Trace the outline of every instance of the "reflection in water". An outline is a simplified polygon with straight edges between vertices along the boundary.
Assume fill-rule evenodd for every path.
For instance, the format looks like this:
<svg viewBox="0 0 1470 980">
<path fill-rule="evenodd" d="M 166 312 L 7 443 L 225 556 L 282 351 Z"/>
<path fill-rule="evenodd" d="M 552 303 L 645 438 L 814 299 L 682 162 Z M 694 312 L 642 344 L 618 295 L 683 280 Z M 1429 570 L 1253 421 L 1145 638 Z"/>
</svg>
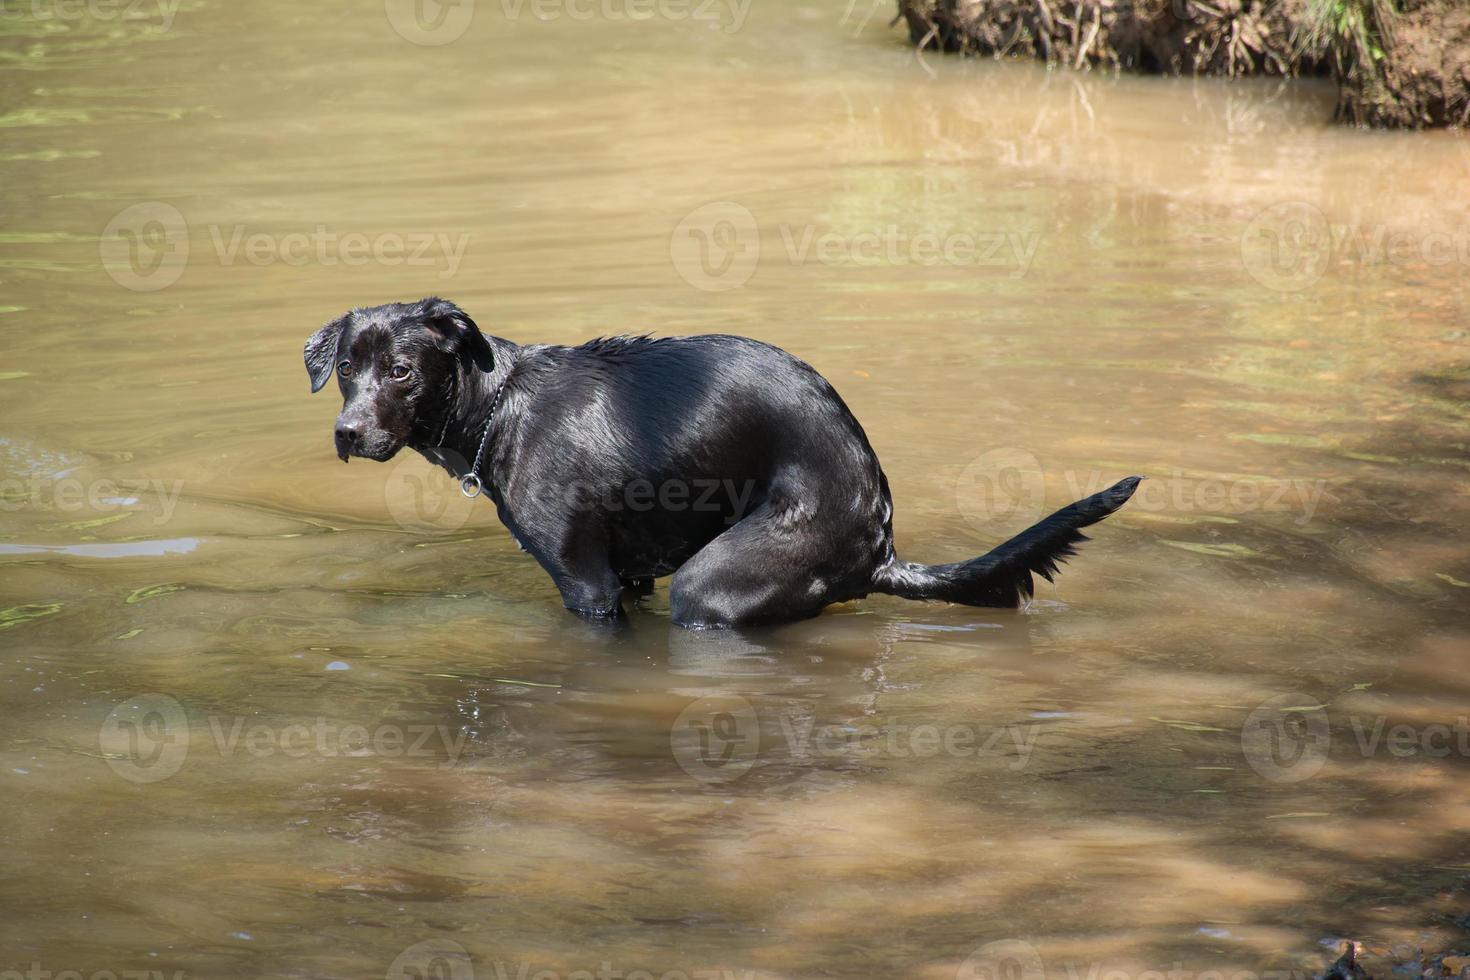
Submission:
<svg viewBox="0 0 1470 980">
<path fill-rule="evenodd" d="M 183 4 L 164 30 L 148 19 L 6 19 L 1 318 L 15 338 L 0 369 L 0 690 L 7 867 L 0 886 L 0 967 L 305 977 L 427 974 L 469 965 L 481 977 L 599 970 L 970 978 L 1003 962 L 1058 978 L 1138 978 L 1151 971 L 1320 969 L 1338 936 L 1365 940 L 1370 964 L 1466 946 L 1467 708 L 1464 265 L 1466 143 L 1453 135 L 1365 134 L 1325 126 L 1332 94 L 1301 84 L 1142 79 L 916 57 L 877 21 L 826 3 L 753 7 L 735 31 L 687 20 L 512 16 L 481 3 L 454 42 L 436 46 L 383 11 L 279 4 Z M 1041 513 L 1137 470 L 1152 480 L 1025 612 L 930 607 L 879 596 L 779 630 L 709 635 L 671 629 L 662 590 L 613 630 L 565 616 L 544 576 L 493 520 L 417 457 L 342 468 L 330 448 L 331 403 L 307 396 L 300 342 L 342 307 L 449 294 L 489 329 L 519 341 L 573 342 L 622 330 L 746 332 L 805 356 L 839 387 L 885 461 L 904 554 L 930 562 L 975 555 Z M 688 264 L 680 229 L 706 233 L 706 266 Z M 690 215 L 729 220 L 723 239 Z"/>
<path fill-rule="evenodd" d="M 19 544 L 0 544 L 0 555 L 21 555 L 56 554 L 93 558 L 160 557 L 171 554 L 186 554 L 196 549 L 200 542 L 194 538 L 151 541 L 134 541 L 54 546 Z"/>
</svg>

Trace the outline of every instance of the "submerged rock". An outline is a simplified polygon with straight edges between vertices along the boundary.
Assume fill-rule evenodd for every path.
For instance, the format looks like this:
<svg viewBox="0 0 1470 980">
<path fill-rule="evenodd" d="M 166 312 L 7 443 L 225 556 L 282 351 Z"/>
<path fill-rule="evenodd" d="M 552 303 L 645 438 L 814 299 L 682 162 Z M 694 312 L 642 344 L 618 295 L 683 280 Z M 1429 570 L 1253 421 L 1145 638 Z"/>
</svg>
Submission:
<svg viewBox="0 0 1470 980">
<path fill-rule="evenodd" d="M 1370 974 L 1357 963 L 1357 948 L 1355 943 L 1348 942 L 1343 946 L 1343 951 L 1337 960 L 1325 971 L 1320 980 L 1372 980 Z"/>
</svg>

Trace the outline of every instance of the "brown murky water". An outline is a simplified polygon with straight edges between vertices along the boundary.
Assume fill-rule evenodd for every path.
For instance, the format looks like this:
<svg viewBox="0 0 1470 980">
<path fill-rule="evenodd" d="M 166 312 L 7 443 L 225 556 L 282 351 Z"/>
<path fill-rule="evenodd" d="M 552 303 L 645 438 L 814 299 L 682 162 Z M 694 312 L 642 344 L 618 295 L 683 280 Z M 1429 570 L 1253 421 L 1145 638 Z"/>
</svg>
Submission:
<svg viewBox="0 0 1470 980">
<path fill-rule="evenodd" d="M 1470 905 L 1470 570 L 1466 438 L 1470 143 L 1451 135 L 1372 135 L 1325 126 L 1332 94 L 1312 87 L 1102 77 L 913 56 L 881 4 L 470 3 L 416 11 L 409 3 L 36 4 L 0 17 L 0 326 L 0 753 L 0 977 L 6 970 L 209 977 L 820 977 L 1209 980 L 1320 968 L 1332 939 L 1351 935 L 1399 958 L 1465 946 Z M 342 467 L 329 446 L 334 397 L 310 397 L 298 351 L 308 333 L 346 307 L 436 293 L 454 297 L 486 328 L 520 341 L 573 342 L 618 331 L 749 333 L 804 356 L 836 384 L 866 427 L 890 474 L 902 554 L 935 562 L 979 553 L 1038 514 L 1132 471 L 1152 475 L 1143 492 L 1024 613 L 923 605 L 878 596 L 795 626 L 737 636 L 671 630 L 662 592 L 613 630 L 577 621 L 484 505 L 469 507 L 418 457 Z"/>
</svg>

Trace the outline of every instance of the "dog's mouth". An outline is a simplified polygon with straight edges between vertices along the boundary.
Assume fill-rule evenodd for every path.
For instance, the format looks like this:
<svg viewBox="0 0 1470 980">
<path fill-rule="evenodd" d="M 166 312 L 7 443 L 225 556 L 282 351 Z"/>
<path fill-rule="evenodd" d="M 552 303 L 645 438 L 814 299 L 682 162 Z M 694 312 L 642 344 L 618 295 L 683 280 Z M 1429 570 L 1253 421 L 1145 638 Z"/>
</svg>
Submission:
<svg viewBox="0 0 1470 980">
<path fill-rule="evenodd" d="M 363 458 L 379 462 L 389 461 L 402 447 L 403 443 L 384 433 L 369 433 L 354 439 L 336 438 L 336 453 L 344 463 L 349 461 L 351 457 Z"/>
</svg>

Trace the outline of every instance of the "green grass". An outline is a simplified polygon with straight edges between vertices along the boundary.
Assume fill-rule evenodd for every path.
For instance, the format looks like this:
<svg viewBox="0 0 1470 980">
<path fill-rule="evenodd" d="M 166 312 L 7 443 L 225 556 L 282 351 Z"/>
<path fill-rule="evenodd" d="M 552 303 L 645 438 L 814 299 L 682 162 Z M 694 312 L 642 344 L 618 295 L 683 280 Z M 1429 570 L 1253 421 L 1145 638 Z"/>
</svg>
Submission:
<svg viewBox="0 0 1470 980">
<path fill-rule="evenodd" d="M 1301 38 L 1301 49 L 1305 52 L 1325 52 L 1335 59 L 1338 72 L 1347 73 L 1355 65 L 1370 69 L 1386 57 L 1385 46 L 1392 36 L 1393 21 L 1398 11 L 1397 0 L 1309 0 L 1307 24 Z"/>
</svg>

